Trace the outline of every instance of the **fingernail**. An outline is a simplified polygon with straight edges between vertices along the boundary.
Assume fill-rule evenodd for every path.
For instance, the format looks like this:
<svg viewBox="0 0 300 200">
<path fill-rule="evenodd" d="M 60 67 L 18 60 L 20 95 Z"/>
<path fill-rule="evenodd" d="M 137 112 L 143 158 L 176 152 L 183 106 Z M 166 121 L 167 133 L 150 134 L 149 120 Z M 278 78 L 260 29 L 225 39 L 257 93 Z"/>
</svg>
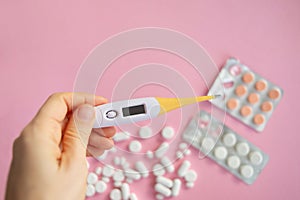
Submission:
<svg viewBox="0 0 300 200">
<path fill-rule="evenodd" d="M 85 121 L 89 121 L 93 119 L 94 115 L 95 112 L 93 107 L 89 105 L 84 105 L 80 107 L 77 113 L 78 120 L 79 119 Z"/>
</svg>

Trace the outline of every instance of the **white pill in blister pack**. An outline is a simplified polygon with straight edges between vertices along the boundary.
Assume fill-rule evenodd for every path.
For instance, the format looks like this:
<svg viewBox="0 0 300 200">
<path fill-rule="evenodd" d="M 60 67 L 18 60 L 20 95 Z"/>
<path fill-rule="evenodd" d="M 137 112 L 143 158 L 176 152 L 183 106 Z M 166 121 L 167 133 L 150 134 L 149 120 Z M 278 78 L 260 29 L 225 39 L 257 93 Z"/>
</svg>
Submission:
<svg viewBox="0 0 300 200">
<path fill-rule="evenodd" d="M 184 140 L 191 142 L 192 146 L 207 154 L 207 156 L 213 160 L 241 180 L 248 184 L 251 184 L 255 181 L 259 174 L 268 162 L 269 157 L 257 147 L 242 137 L 226 126 L 221 129 L 223 132 L 220 137 L 214 133 L 215 128 L 223 125 L 223 123 L 217 120 L 204 111 L 200 111 L 191 121 L 184 132 L 183 135 Z M 200 138 L 200 140 L 193 141 L 189 138 Z M 211 125 L 198 126 L 198 124 L 205 124 L 204 122 Z M 213 151 L 205 151 L 210 148 Z M 205 146 L 203 149 L 203 144 Z"/>
<path fill-rule="evenodd" d="M 161 134 L 163 138 L 168 140 L 173 138 L 173 137 L 175 133 L 173 128 L 169 126 L 166 126 L 166 128 L 165 126 L 161 132 Z"/>
<path fill-rule="evenodd" d="M 136 153 L 140 152 L 142 148 L 142 145 L 138 140 L 134 140 L 130 142 L 129 146 L 129 150 L 134 153 Z"/>
</svg>

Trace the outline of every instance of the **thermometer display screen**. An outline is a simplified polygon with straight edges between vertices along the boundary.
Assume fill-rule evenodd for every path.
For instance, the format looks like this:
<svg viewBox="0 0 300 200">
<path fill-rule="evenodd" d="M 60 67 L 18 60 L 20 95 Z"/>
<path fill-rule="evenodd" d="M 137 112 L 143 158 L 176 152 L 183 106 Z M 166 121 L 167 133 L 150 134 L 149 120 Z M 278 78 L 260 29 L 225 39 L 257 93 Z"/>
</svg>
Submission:
<svg viewBox="0 0 300 200">
<path fill-rule="evenodd" d="M 145 110 L 145 106 L 143 105 L 136 105 L 138 106 L 134 106 L 122 108 L 123 116 L 124 117 L 135 115 L 141 114 L 145 114 L 146 113 Z"/>
</svg>

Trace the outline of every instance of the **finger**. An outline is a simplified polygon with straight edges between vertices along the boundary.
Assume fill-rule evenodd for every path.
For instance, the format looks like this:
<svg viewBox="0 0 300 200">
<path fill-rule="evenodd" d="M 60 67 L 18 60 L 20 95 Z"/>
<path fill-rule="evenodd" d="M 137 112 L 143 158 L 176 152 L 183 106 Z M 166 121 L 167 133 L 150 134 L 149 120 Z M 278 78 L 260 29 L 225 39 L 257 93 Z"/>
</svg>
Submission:
<svg viewBox="0 0 300 200">
<path fill-rule="evenodd" d="M 73 113 L 65 129 L 62 141 L 62 145 L 63 149 L 62 154 L 62 163 L 67 165 L 77 158 L 81 158 L 85 157 L 86 153 L 86 149 L 95 119 L 95 110 L 93 106 L 88 104 L 83 104 L 78 107 Z"/>
<path fill-rule="evenodd" d="M 89 145 L 87 148 L 87 155 L 90 156 L 97 157 L 101 156 L 104 152 L 106 150 L 102 150 Z"/>
<path fill-rule="evenodd" d="M 109 138 L 113 137 L 115 135 L 116 131 L 115 127 L 107 127 L 103 128 L 95 128 L 91 131 L 97 133 L 98 135 L 103 136 Z"/>
<path fill-rule="evenodd" d="M 94 147 L 100 149 L 106 150 L 112 148 L 114 145 L 114 143 L 112 139 L 111 138 L 107 138 L 99 135 L 94 132 L 92 132 L 89 138 L 89 143 L 88 143 L 89 145 Z"/>
</svg>

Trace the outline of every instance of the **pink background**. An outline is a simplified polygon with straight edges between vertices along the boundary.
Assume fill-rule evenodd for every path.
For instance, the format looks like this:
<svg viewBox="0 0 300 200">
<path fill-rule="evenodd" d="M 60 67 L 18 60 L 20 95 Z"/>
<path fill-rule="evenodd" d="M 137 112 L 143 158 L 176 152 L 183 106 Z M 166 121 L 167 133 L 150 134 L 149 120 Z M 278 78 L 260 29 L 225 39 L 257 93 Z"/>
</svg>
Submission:
<svg viewBox="0 0 300 200">
<path fill-rule="evenodd" d="M 1 99 L 0 110 L 0 156 L 0 194 L 4 195 L 6 179 L 11 158 L 11 152 L 13 140 L 33 116 L 44 101 L 51 93 L 59 91 L 72 91 L 76 75 L 80 65 L 89 52 L 99 43 L 112 35 L 131 28 L 150 26 L 169 28 L 185 33 L 193 38 L 204 46 L 218 66 L 222 65 L 229 56 L 236 56 L 258 73 L 280 86 L 284 89 L 285 94 L 263 133 L 258 134 L 230 117 L 226 119 L 228 125 L 232 127 L 243 136 L 247 138 L 270 155 L 270 161 L 254 185 L 248 186 L 239 181 L 208 159 L 200 161 L 196 158 L 197 151 L 192 150 L 191 160 L 193 164 L 193 168 L 198 170 L 199 176 L 194 189 L 182 191 L 180 199 L 220 199 L 300 199 L 300 157 L 298 151 L 300 137 L 297 128 L 299 107 L 298 94 L 300 83 L 299 77 L 300 69 L 297 65 L 300 51 L 300 2 L 295 0 L 267 1 L 236 1 L 232 0 L 188 1 L 111 1 L 107 2 L 91 0 L 87 1 L 62 1 L 54 0 L 45 2 L 39 1 L 2 1 L 0 3 L 0 86 Z M 133 184 L 131 188 L 141 199 L 153 199 L 153 180 L 149 179 Z M 164 55 L 149 55 L 148 59 L 142 56 L 129 58 L 126 63 L 133 66 L 151 61 L 161 62 L 176 66 L 180 59 L 165 59 Z M 184 71 L 189 78 L 193 78 L 191 67 L 182 65 Z M 190 83 L 197 88 L 196 81 Z M 168 121 L 172 125 L 176 122 Z M 98 195 L 95 199 L 102 198 Z"/>
</svg>

